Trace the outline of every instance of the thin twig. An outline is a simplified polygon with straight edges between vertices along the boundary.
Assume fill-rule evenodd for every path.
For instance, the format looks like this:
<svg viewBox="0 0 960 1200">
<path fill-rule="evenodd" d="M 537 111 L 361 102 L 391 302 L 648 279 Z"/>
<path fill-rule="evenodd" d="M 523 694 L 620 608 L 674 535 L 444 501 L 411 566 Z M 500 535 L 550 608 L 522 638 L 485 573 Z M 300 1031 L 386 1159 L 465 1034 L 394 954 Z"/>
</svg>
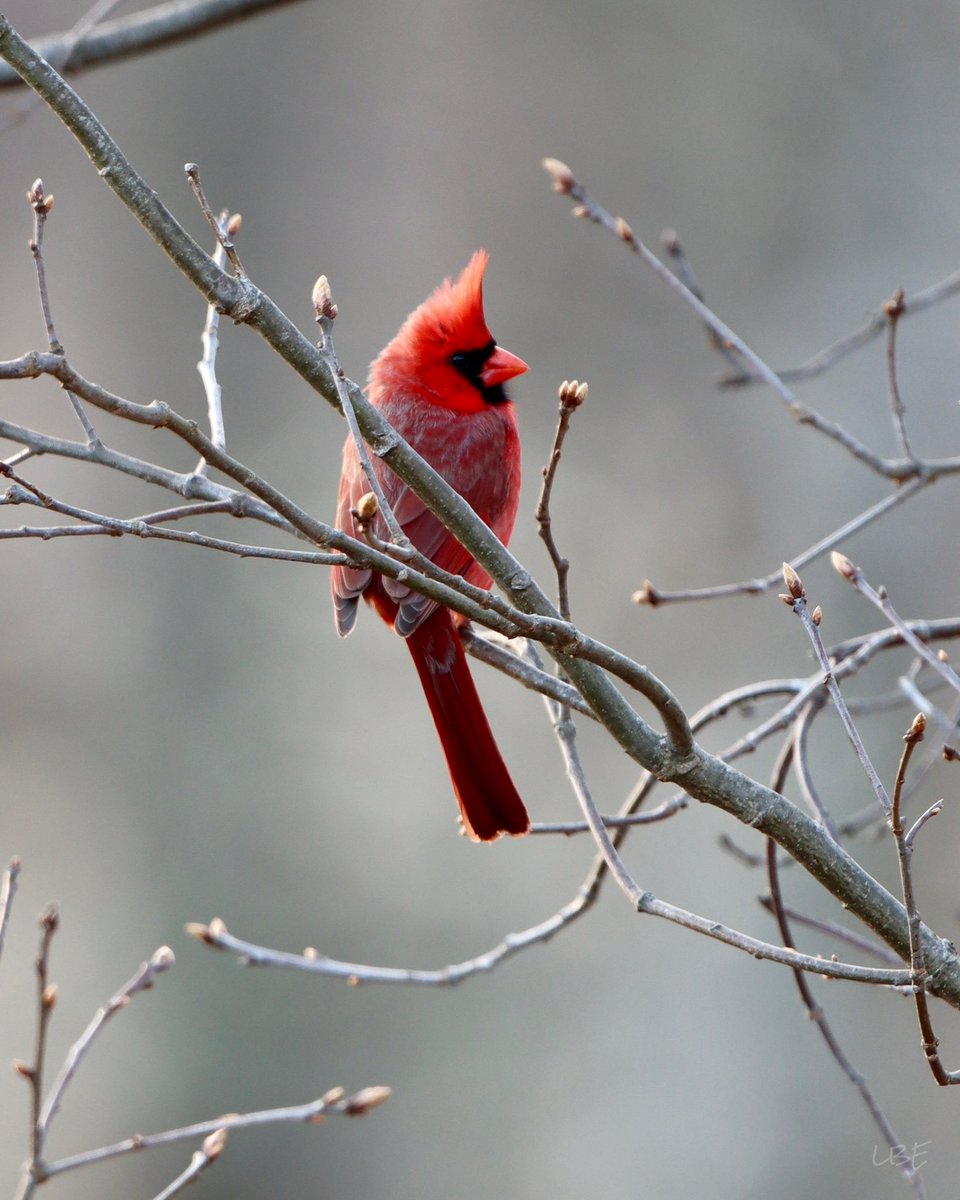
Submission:
<svg viewBox="0 0 960 1200">
<path fill-rule="evenodd" d="M 49 910 L 46 916 L 44 949 L 38 962 L 38 973 L 41 977 L 41 1020 L 38 1024 L 38 1042 L 37 1065 L 29 1071 L 21 1070 L 33 1084 L 34 1104 L 33 1138 L 31 1156 L 24 1170 L 16 1200 L 27 1200 L 37 1184 L 45 1181 L 51 1173 L 49 1166 L 44 1160 L 44 1151 L 52 1120 L 59 1109 L 65 1091 L 94 1040 L 110 1017 L 126 1005 L 135 994 L 152 986 L 157 976 L 174 964 L 174 956 L 168 947 L 161 947 L 115 995 L 97 1012 L 85 1031 L 71 1048 L 45 1102 L 41 1106 L 43 1053 L 46 1037 L 46 1024 L 56 999 L 56 989 L 46 984 L 46 958 L 49 948 L 49 939 L 56 927 L 56 910 Z"/>
<path fill-rule="evenodd" d="M 219 329 L 220 315 L 215 305 L 208 304 L 201 338 L 202 355 L 197 365 L 207 400 L 208 416 L 211 440 L 219 449 L 225 449 L 226 443 L 222 399 L 222 388 L 218 379 L 216 367 L 219 344 Z M 226 260 L 226 251 L 222 239 L 230 233 L 234 237 L 239 228 L 239 215 L 232 216 L 225 209 L 216 221 L 219 234 L 213 256 L 214 262 L 222 268 Z M 209 469 L 206 460 L 201 457 L 196 468 L 196 474 L 205 475 Z"/>
<path fill-rule="evenodd" d="M 235 542 L 194 531 L 184 531 L 166 528 L 162 523 L 200 515 L 228 512 L 236 516 L 242 515 L 243 507 L 236 504 L 234 499 L 189 505 L 125 519 L 97 513 L 58 500 L 24 479 L 4 464 L 0 463 L 0 474 L 16 481 L 0 499 L 0 507 L 30 504 L 74 519 L 84 524 L 65 526 L 22 526 L 15 528 L 0 529 L 0 541 L 24 538 L 47 540 L 60 537 L 100 534 L 117 537 L 124 535 L 166 541 L 212 549 L 245 558 L 256 558 L 312 565 L 339 565 L 345 561 L 344 556 L 336 552 L 287 550 Z"/>
<path fill-rule="evenodd" d="M 574 687 L 569 683 L 526 661 L 508 647 L 516 643 L 498 644 L 493 634 L 485 636 L 468 624 L 462 624 L 459 629 L 460 639 L 466 650 L 471 656 L 490 665 L 529 689 L 574 709 L 578 712 L 596 721 L 595 715 Z"/>
<path fill-rule="evenodd" d="M 904 293 L 903 288 L 898 288 L 890 300 L 883 305 L 883 310 L 888 319 L 888 331 L 886 356 L 892 417 L 895 431 L 904 454 L 908 458 L 917 458 L 912 450 L 905 425 L 905 409 L 898 384 L 896 354 L 896 335 L 899 322 L 905 311 Z"/>
<path fill-rule="evenodd" d="M 793 769 L 802 793 L 810 808 L 833 839 L 839 843 L 839 839 L 836 828 L 820 796 L 812 777 L 808 755 L 808 745 L 810 729 L 814 720 L 823 710 L 825 698 L 822 694 L 812 696 L 809 703 L 803 709 L 795 725 L 793 739 Z"/>
<path fill-rule="evenodd" d="M 229 933 L 222 919 L 214 918 L 209 924 L 189 923 L 186 931 L 208 946 L 234 954 L 247 966 L 285 968 L 341 979 L 353 985 L 368 984 L 441 987 L 454 986 L 475 975 L 489 971 L 520 950 L 547 940 L 579 915 L 586 901 L 580 896 L 544 922 L 518 934 L 510 934 L 492 950 L 469 960 L 437 969 L 395 968 L 335 960 L 308 947 L 303 953 L 286 952 L 244 940 Z M 800 954 L 742 933 L 712 919 L 686 911 L 637 888 L 625 866 L 620 870 L 620 885 L 636 893 L 635 907 L 639 913 L 656 916 L 711 938 L 754 957 L 831 978 L 873 985 L 904 988 L 910 984 L 911 974 L 905 969 L 872 968 Z M 590 829 L 604 828 L 600 820 Z"/>
<path fill-rule="evenodd" d="M 931 650 L 898 614 L 889 599 L 886 589 L 882 587 L 875 589 L 866 579 L 861 569 L 846 556 L 834 551 L 832 558 L 833 568 L 863 596 L 878 608 L 900 633 L 905 643 L 930 667 L 935 671 L 956 691 L 960 694 L 960 677 L 949 663 Z"/>
<path fill-rule="evenodd" d="M 56 45 L 52 45 L 45 57 L 62 72 L 67 73 L 74 64 L 85 41 L 93 31 L 119 4 L 120 0 L 97 0 L 92 6 L 60 40 Z M 24 122 L 39 104 L 39 97 L 33 92 L 20 101 L 14 110 L 0 119 L 0 134 Z"/>
<path fill-rule="evenodd" d="M 546 465 L 542 470 L 543 483 L 535 514 L 540 536 L 545 545 L 556 572 L 558 588 L 558 608 L 563 619 L 569 619 L 570 611 L 568 585 L 569 560 L 560 553 L 553 535 L 550 507 L 553 486 L 565 439 L 573 413 L 581 406 L 588 393 L 588 385 L 575 380 L 569 381 L 564 380 L 559 389 L 559 415 L 552 448 Z"/>
<path fill-rule="evenodd" d="M 17 888 L 17 884 L 21 868 L 21 859 L 15 856 L 11 859 L 0 877 L 0 958 L 2 955 L 13 901 Z"/>
<path fill-rule="evenodd" d="M 801 971 L 794 970 L 794 979 L 808 1016 L 815 1024 L 830 1052 L 847 1077 L 854 1085 L 886 1144 L 892 1150 L 902 1144 L 862 1073 L 856 1069 L 839 1042 L 821 1005 L 815 1000 L 809 980 Z M 770 903 L 785 947 L 795 946 L 781 895 L 775 842 L 768 838 L 767 843 L 768 876 L 770 887 Z M 926 1194 L 920 1174 L 909 1161 L 902 1161 L 899 1165 L 917 1200 L 923 1200 Z"/>
<path fill-rule="evenodd" d="M 320 1098 L 302 1105 L 223 1115 L 210 1120 L 154 1134 L 136 1135 L 123 1141 L 59 1159 L 47 1164 L 47 1178 L 75 1169 L 158 1146 L 209 1136 L 221 1130 L 229 1131 L 271 1124 L 321 1124 L 327 1115 L 362 1116 L 390 1098 L 391 1088 L 374 1084 L 346 1097 L 343 1088 L 333 1088 Z"/>
<path fill-rule="evenodd" d="M 153 1200 L 169 1200 L 189 1184 L 195 1181 L 203 1171 L 220 1157 L 227 1144 L 227 1129 L 220 1128 L 206 1137 L 201 1148 L 193 1153 L 187 1168 L 155 1196 Z"/>
<path fill-rule="evenodd" d="M 790 921 L 821 932 L 832 938 L 840 940 L 857 949 L 875 956 L 890 965 L 899 968 L 902 962 L 898 955 L 883 944 L 870 939 L 835 922 L 813 916 L 784 904 L 781 909 L 785 917 Z M 769 896 L 760 896 L 759 903 L 773 914 L 775 906 Z"/>
<path fill-rule="evenodd" d="M 814 615 L 809 612 L 805 590 L 798 575 L 788 564 L 784 563 L 783 573 L 789 594 L 783 597 L 801 621 L 813 647 L 815 655 L 823 672 L 823 685 L 828 691 L 858 759 L 885 814 L 889 816 L 891 809 L 891 803 L 886 791 L 871 761 L 840 690 L 833 667 L 827 655 L 819 630 L 819 608 Z"/>
<path fill-rule="evenodd" d="M 585 218 L 611 232 L 639 257 L 664 283 L 689 306 L 723 346 L 735 353 L 744 364 L 778 396 L 792 416 L 801 424 L 808 425 L 837 444 L 876 473 L 898 482 L 924 474 L 924 466 L 911 458 L 885 459 L 840 425 L 800 402 L 783 380 L 674 273 L 649 250 L 622 217 L 615 217 L 594 200 L 565 164 L 555 159 L 545 159 L 543 165 L 552 178 L 554 189 L 575 201 L 574 215 Z"/>
<path fill-rule="evenodd" d="M 45 225 L 54 203 L 54 195 L 45 193 L 42 180 L 37 178 L 26 195 L 34 213 L 34 233 L 29 245 L 35 264 L 41 308 L 47 335 L 50 353 L 62 356 L 65 352 L 55 329 L 49 297 L 42 247 Z M 96 445 L 99 440 L 82 404 L 72 391 L 65 389 L 75 413 L 83 428 L 89 444 Z"/>
<path fill-rule="evenodd" d="M 327 362 L 336 387 L 341 408 L 357 453 L 360 466 L 377 503 L 377 511 L 385 522 L 392 545 L 415 553 L 414 546 L 403 530 L 393 511 L 372 463 L 359 426 L 353 400 L 337 355 L 332 335 L 333 324 L 338 314 L 338 306 L 333 300 L 329 282 L 325 275 L 320 275 L 314 285 L 312 296 L 316 320 L 321 334 L 318 349 Z M 416 564 L 421 567 L 427 560 L 417 553 Z M 375 535 L 371 527 L 369 533 L 372 539 Z"/>
<path fill-rule="evenodd" d="M 200 178 L 199 166 L 195 163 L 185 163 L 184 170 L 203 214 L 214 233 L 220 247 L 233 268 L 235 277 L 244 281 L 247 277 L 230 235 L 228 226 L 216 217 L 207 200 Z M 223 261 L 215 259 L 216 265 L 223 268 Z"/>
<path fill-rule="evenodd" d="M 627 829 L 634 826 L 653 824 L 668 819 L 688 806 L 686 798 L 681 794 L 665 801 L 656 808 L 621 816 L 600 816 L 600 821 L 606 829 Z M 590 832 L 590 825 L 585 821 L 572 821 L 568 822 L 535 822 L 531 824 L 530 834 L 553 835 L 558 834 L 568 836 Z"/>
<path fill-rule="evenodd" d="M 229 501 L 243 506 L 237 513 L 266 523 L 296 535 L 297 531 L 278 513 L 261 501 L 220 483 L 216 483 L 192 471 L 187 473 L 176 472 L 157 464 L 113 450 L 101 444 L 93 445 L 55 437 L 0 419 L 0 439 L 27 444 L 31 456 L 49 455 L 102 466 L 159 487 L 189 499 L 198 499 L 212 502 Z M 28 457 L 21 453 L 6 459 L 3 466 L 14 466 Z M 82 381 L 81 386 L 95 392 L 95 386 Z M 0 379 L 4 378 L 3 367 L 9 364 L 0 363 Z"/>
<path fill-rule="evenodd" d="M 59 914 L 56 905 L 50 905 L 40 917 L 41 938 L 39 952 L 35 964 L 37 980 L 37 1014 L 34 1061 L 31 1065 L 20 1063 L 15 1064 L 16 1071 L 28 1082 L 31 1094 L 30 1151 L 15 1200 L 27 1200 L 32 1195 L 37 1183 L 43 1180 L 42 1161 L 45 1132 L 41 1118 L 44 1074 L 49 1023 L 57 998 L 57 987 L 49 982 L 49 962 L 52 940 L 59 924 Z"/>
<path fill-rule="evenodd" d="M 147 53 L 155 49 L 195 38 L 273 8 L 283 7 L 298 0 L 170 0 L 100 25 L 73 46 L 66 66 L 61 66 L 65 51 L 71 47 L 76 29 L 39 38 L 33 43 L 38 53 L 65 73 L 74 74 L 93 66 Z M 0 64 L 0 88 L 23 87 L 20 77 L 6 64 Z"/>
<path fill-rule="evenodd" d="M 40 1116 L 40 1122 L 44 1139 L 62 1103 L 65 1091 L 76 1074 L 84 1058 L 108 1021 L 118 1012 L 124 1008 L 134 996 L 153 987 L 158 977 L 174 965 L 175 959 L 172 950 L 166 946 L 161 946 L 109 1000 L 99 1009 L 80 1037 L 71 1047 L 47 1098 Z"/>
<path fill-rule="evenodd" d="M 921 918 L 917 907 L 911 867 L 912 854 L 915 837 L 928 820 L 939 814 L 942 809 L 942 800 L 926 810 L 907 832 L 903 823 L 901 809 L 901 797 L 908 768 L 915 748 L 924 737 L 927 719 L 919 712 L 904 737 L 904 749 L 899 763 L 894 787 L 890 822 L 898 857 L 902 892 L 908 923 L 913 992 L 921 1036 L 922 1050 L 933 1075 L 939 1085 L 946 1086 L 960 1084 L 960 1071 L 948 1071 L 942 1063 L 928 1005 L 926 990 L 927 972 L 920 944 Z"/>
<path fill-rule="evenodd" d="M 848 355 L 877 339 L 889 328 L 888 315 L 882 310 L 857 329 L 837 340 L 797 367 L 778 370 L 779 377 L 789 383 L 803 382 L 825 373 Z M 951 298 L 960 291 L 960 271 L 956 271 L 904 301 L 902 316 L 916 315 Z M 761 382 L 758 376 L 742 371 L 719 380 L 720 385 L 726 387 L 748 386 Z"/>
<path fill-rule="evenodd" d="M 929 473 L 910 480 L 799 554 L 787 560 L 798 571 L 853 535 L 872 524 L 934 482 L 944 472 L 932 463 L 928 463 Z M 766 594 L 780 585 L 783 572 L 779 569 L 764 576 L 720 585 L 670 591 L 661 589 L 648 580 L 631 596 L 635 603 L 653 606 L 670 603 L 708 600 L 732 596 Z M 948 470 L 954 471 L 959 461 Z"/>
</svg>

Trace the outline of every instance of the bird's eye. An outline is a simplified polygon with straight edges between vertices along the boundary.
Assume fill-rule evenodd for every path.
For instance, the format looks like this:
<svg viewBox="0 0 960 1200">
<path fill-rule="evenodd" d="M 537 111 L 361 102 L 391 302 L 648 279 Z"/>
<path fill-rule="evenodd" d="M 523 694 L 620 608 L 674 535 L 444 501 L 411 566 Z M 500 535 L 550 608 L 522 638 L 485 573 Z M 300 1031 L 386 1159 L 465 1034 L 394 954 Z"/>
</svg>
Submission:
<svg viewBox="0 0 960 1200">
<path fill-rule="evenodd" d="M 463 376 L 471 382 L 477 381 L 495 347 L 496 343 L 492 339 L 488 344 L 478 348 L 455 352 L 448 359 L 449 363 Z"/>
</svg>

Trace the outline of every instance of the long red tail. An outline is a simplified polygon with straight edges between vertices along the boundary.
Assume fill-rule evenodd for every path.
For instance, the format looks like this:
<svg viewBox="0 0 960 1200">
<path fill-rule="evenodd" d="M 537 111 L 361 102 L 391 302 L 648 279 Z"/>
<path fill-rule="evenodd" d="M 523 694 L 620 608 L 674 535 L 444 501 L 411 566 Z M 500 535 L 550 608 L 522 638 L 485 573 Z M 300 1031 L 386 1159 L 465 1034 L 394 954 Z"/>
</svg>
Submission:
<svg viewBox="0 0 960 1200">
<path fill-rule="evenodd" d="M 529 818 L 495 742 L 470 673 L 460 639 L 447 610 L 438 609 L 406 639 L 420 678 L 443 748 L 454 789 L 467 833 L 478 841 L 492 841 L 502 834 L 521 835 L 529 830 Z"/>
</svg>

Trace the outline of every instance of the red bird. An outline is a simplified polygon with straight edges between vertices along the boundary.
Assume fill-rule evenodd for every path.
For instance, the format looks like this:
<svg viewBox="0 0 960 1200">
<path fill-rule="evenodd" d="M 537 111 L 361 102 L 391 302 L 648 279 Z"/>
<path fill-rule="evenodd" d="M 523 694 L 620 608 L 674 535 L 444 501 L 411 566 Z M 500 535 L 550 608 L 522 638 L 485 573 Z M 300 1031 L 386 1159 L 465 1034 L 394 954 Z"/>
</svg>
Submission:
<svg viewBox="0 0 960 1200">
<path fill-rule="evenodd" d="M 520 487 L 520 446 L 514 407 L 504 391 L 503 383 L 529 369 L 521 359 L 497 346 L 486 325 L 482 301 L 482 284 L 488 254 L 476 251 L 456 283 L 447 279 L 408 319 L 369 369 L 369 399 L 419 454 L 462 496 L 505 544 L 516 519 Z M 331 573 L 337 632 L 345 637 L 355 624 L 361 594 L 408 644 L 439 735 L 466 831 L 474 840 L 491 841 L 504 834 L 521 835 L 529 830 L 529 818 L 496 745 L 470 673 L 456 626 L 464 620 L 396 581 L 367 570 L 336 566 Z M 373 458 L 374 470 L 397 520 L 415 547 L 440 567 L 484 588 L 490 586 L 489 576 L 415 494 L 383 463 Z M 351 437 L 344 447 L 337 516 L 338 528 L 353 536 L 360 536 L 353 510 L 368 487 Z M 376 516 L 373 528 L 382 539 L 390 536 L 382 516 Z"/>
</svg>

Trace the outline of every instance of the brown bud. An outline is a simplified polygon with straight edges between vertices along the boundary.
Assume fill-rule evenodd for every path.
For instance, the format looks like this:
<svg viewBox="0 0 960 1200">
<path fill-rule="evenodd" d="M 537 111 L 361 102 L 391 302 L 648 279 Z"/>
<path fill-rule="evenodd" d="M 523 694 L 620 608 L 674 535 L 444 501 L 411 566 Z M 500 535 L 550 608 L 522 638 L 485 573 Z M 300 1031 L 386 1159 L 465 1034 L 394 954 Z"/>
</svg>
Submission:
<svg viewBox="0 0 960 1200">
<path fill-rule="evenodd" d="M 338 312 L 338 307 L 333 301 L 331 288 L 328 279 L 325 275 L 320 275 L 314 285 L 312 293 L 312 300 L 315 310 L 317 320 L 323 319 L 334 320 Z"/>
<path fill-rule="evenodd" d="M 26 193 L 28 201 L 37 213 L 47 214 L 52 210 L 54 202 L 53 194 L 46 195 L 41 177 L 37 178 Z"/>
<path fill-rule="evenodd" d="M 318 950 L 312 946 L 308 946 L 303 949 L 302 956 L 306 959 L 312 961 L 318 960 L 320 956 Z"/>
<path fill-rule="evenodd" d="M 624 218 L 618 216 L 615 222 L 617 235 L 626 243 L 632 246 L 635 242 L 635 236 L 631 228 Z"/>
<path fill-rule="evenodd" d="M 150 964 L 156 973 L 162 972 L 172 967 L 175 963 L 175 957 L 172 949 L 165 945 L 158 948 L 154 953 L 150 960 Z"/>
<path fill-rule="evenodd" d="M 242 224 L 242 214 L 238 213 L 234 213 L 229 218 L 226 224 L 226 233 L 228 237 L 233 238 L 237 236 L 240 231 Z"/>
<path fill-rule="evenodd" d="M 852 583 L 856 583 L 860 576 L 860 570 L 848 557 L 837 551 L 831 552 L 831 563 L 835 570 L 842 576 Z"/>
<path fill-rule="evenodd" d="M 57 1001 L 59 989 L 57 983 L 51 983 L 44 988 L 41 997 L 41 1004 L 44 1009 L 51 1010 L 55 1007 Z"/>
<path fill-rule="evenodd" d="M 822 620 L 822 609 L 818 604 L 811 614 L 811 618 L 815 626 L 819 627 Z"/>
<path fill-rule="evenodd" d="M 207 1136 L 202 1143 L 202 1150 L 207 1159 L 211 1161 L 216 1160 L 222 1153 L 226 1146 L 229 1131 L 225 1128 L 220 1128 Z"/>
<path fill-rule="evenodd" d="M 942 648 L 937 651 L 937 657 L 939 661 L 944 662 L 949 662 L 949 655 L 945 649 Z"/>
<path fill-rule="evenodd" d="M 571 209 L 571 215 L 575 218 L 585 218 L 589 216 L 589 210 L 586 205 L 578 204 Z"/>
<path fill-rule="evenodd" d="M 903 288 L 898 288 L 890 299 L 883 304 L 883 310 L 893 324 L 900 318 L 906 310 L 905 295 Z"/>
<path fill-rule="evenodd" d="M 372 1109 L 384 1103 L 391 1096 L 391 1089 L 386 1086 L 372 1086 L 362 1089 L 347 1100 L 345 1108 L 346 1115 L 359 1116 L 364 1115 Z"/>
<path fill-rule="evenodd" d="M 784 581 L 792 598 L 797 600 L 804 599 L 806 594 L 801 580 L 798 574 L 791 564 L 784 562 L 782 565 L 782 573 Z"/>
<path fill-rule="evenodd" d="M 577 380 L 564 380 L 558 391 L 561 407 L 568 410 L 578 408 L 586 398 L 588 391 L 588 386 L 586 382 L 581 383 Z"/>
<path fill-rule="evenodd" d="M 542 166 L 551 177 L 553 189 L 560 194 L 569 194 L 575 185 L 576 181 L 570 168 L 565 163 L 555 158 L 547 157 L 542 160 Z"/>
<path fill-rule="evenodd" d="M 20 1060 L 13 1060 L 12 1067 L 14 1072 L 23 1078 L 31 1081 L 34 1077 L 34 1070 L 27 1064 Z"/>
<path fill-rule="evenodd" d="M 343 1098 L 345 1094 L 345 1088 L 337 1086 L 328 1090 L 321 1098 L 321 1102 L 325 1105 L 329 1106 L 339 1103 Z"/>
<path fill-rule="evenodd" d="M 942 751 L 942 756 L 945 761 L 960 761 L 960 750 L 948 744 L 944 744 Z"/>
<path fill-rule="evenodd" d="M 645 579 L 642 583 L 641 587 L 633 594 L 632 599 L 634 603 L 641 604 L 645 604 L 655 607 L 659 602 L 660 598 L 656 588 L 649 579 Z"/>
<path fill-rule="evenodd" d="M 904 741 L 914 742 L 918 742 L 923 739 L 925 733 L 927 721 L 924 713 L 919 712 L 915 717 L 908 732 L 904 737 Z"/>
<path fill-rule="evenodd" d="M 366 528 L 376 515 L 379 508 L 377 497 L 373 492 L 366 492 L 359 499 L 354 510 L 358 520 L 363 527 Z"/>
<path fill-rule="evenodd" d="M 187 923 L 185 930 L 189 935 L 210 945 L 216 945 L 219 938 L 226 933 L 225 923 L 219 918 L 214 918 L 209 924 L 197 923 Z"/>
</svg>

